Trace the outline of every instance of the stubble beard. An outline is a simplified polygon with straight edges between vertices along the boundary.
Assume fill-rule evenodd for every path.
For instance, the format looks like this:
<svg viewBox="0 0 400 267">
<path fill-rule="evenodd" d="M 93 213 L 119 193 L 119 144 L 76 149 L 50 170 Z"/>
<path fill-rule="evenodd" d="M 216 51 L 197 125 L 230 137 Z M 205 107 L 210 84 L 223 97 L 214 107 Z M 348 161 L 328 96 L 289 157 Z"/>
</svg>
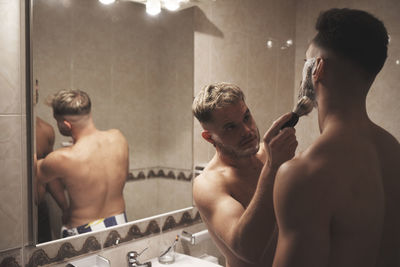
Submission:
<svg viewBox="0 0 400 267">
<path fill-rule="evenodd" d="M 254 155 L 259 151 L 260 145 L 260 136 L 258 128 L 256 130 L 256 137 L 257 141 L 255 145 L 251 147 L 243 149 L 239 145 L 237 146 L 226 145 L 221 142 L 218 140 L 214 140 L 215 142 L 215 146 L 218 147 L 223 155 L 233 158 L 245 158 L 250 157 Z"/>
</svg>

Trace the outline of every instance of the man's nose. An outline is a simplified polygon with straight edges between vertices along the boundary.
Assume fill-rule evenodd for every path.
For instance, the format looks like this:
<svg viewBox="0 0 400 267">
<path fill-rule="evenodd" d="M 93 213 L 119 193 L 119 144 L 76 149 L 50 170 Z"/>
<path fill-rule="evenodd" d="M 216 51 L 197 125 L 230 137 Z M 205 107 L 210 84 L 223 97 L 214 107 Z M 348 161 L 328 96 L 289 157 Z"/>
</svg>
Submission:
<svg viewBox="0 0 400 267">
<path fill-rule="evenodd" d="M 243 137 L 247 136 L 252 133 L 252 129 L 250 125 L 244 124 L 242 126 L 242 135 Z"/>
</svg>

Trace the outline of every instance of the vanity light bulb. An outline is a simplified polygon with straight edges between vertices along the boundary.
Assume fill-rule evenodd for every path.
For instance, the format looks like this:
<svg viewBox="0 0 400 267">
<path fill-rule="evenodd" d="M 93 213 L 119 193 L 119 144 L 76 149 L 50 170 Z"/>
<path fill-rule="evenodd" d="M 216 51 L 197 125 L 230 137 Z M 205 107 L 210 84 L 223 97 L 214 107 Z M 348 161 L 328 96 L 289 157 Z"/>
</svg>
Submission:
<svg viewBox="0 0 400 267">
<path fill-rule="evenodd" d="M 292 45 L 293 45 L 293 41 L 294 40 L 290 39 L 286 41 L 286 46 L 289 47 Z"/>
<path fill-rule="evenodd" d="M 146 5 L 146 12 L 150 15 L 156 15 L 160 13 L 161 11 L 161 5 L 160 0 L 147 0 Z"/>
<path fill-rule="evenodd" d="M 396 65 L 400 65 L 400 60 L 398 60 L 400 59 L 396 60 L 395 64 L 396 62 Z"/>
<path fill-rule="evenodd" d="M 98 0 L 103 4 L 108 5 L 113 3 L 116 1 L 114 0 Z"/>
<path fill-rule="evenodd" d="M 273 43 L 272 40 L 268 40 L 267 42 L 267 46 L 268 48 L 272 48 L 273 47 Z"/>
<path fill-rule="evenodd" d="M 165 0 L 165 8 L 171 11 L 175 11 L 175 10 L 179 9 L 180 5 L 178 0 Z"/>
</svg>

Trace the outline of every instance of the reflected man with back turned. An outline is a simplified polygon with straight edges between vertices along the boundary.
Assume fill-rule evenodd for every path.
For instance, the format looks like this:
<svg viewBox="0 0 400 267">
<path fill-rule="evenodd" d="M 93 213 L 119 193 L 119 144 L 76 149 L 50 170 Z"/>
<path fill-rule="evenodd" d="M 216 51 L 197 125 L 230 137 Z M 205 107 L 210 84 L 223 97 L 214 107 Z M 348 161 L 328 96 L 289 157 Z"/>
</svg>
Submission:
<svg viewBox="0 0 400 267">
<path fill-rule="evenodd" d="M 73 146 L 58 149 L 51 153 L 44 159 L 37 161 L 37 175 L 40 182 L 45 183 L 59 178 L 65 186 L 69 199 L 69 205 L 63 216 L 65 222 L 62 228 L 62 237 L 98 230 L 126 222 L 125 205 L 123 194 L 123 190 L 128 173 L 129 162 L 128 142 L 119 130 L 113 129 L 101 131 L 96 128 L 92 119 L 90 98 L 85 92 L 78 90 L 62 90 L 55 94 L 51 102 L 54 117 L 57 122 L 58 129 L 62 135 L 73 137 Z"/>
</svg>

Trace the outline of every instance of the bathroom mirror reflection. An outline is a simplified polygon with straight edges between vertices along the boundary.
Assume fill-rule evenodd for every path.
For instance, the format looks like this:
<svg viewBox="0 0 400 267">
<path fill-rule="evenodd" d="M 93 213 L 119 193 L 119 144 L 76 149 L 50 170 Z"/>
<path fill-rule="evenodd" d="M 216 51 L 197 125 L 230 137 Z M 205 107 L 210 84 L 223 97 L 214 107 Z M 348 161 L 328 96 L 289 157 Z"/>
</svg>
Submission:
<svg viewBox="0 0 400 267">
<path fill-rule="evenodd" d="M 62 89 L 79 89 L 84 91 L 90 96 L 92 103 L 92 114 L 94 123 L 100 131 L 113 128 L 120 130 L 129 143 L 129 173 L 124 190 L 127 220 L 131 221 L 174 210 L 187 207 L 192 205 L 192 125 L 191 104 L 193 97 L 193 7 L 176 12 L 163 12 L 157 16 L 150 16 L 146 14 L 144 5 L 131 2 L 117 2 L 112 5 L 103 5 L 97 0 L 34 0 L 32 7 L 32 77 L 38 93 L 37 103 L 34 108 L 34 115 L 53 127 L 55 135 L 54 151 L 72 140 L 60 134 L 50 106 L 46 105 L 47 97 Z M 46 219 L 42 214 L 33 214 L 39 225 L 44 225 L 43 221 L 47 219 L 52 240 L 60 238 L 61 219 L 62 213 L 50 194 L 46 193 L 42 201 L 45 205 L 48 214 Z M 45 239 L 39 239 L 38 243 L 49 241 Z"/>
</svg>

